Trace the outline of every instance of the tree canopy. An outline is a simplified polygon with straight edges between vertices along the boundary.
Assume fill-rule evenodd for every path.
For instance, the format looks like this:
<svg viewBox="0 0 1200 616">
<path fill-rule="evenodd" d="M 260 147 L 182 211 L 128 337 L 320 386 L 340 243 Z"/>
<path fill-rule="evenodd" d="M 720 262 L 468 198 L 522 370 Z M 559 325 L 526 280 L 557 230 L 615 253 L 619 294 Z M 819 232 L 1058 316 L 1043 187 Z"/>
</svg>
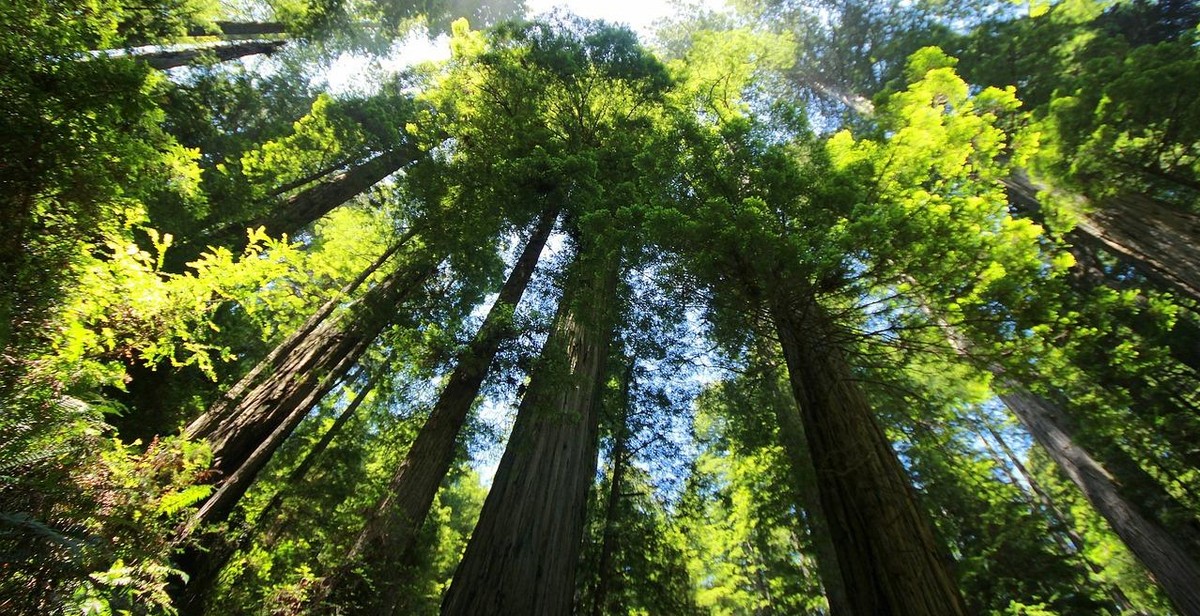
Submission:
<svg viewBox="0 0 1200 616">
<path fill-rule="evenodd" d="M 684 5 L 645 32 L 564 12 L 528 16 L 522 2 L 31 0 L 0 11 L 0 507 L 0 612 L 16 614 L 1032 614 L 1200 614 L 1200 60 L 1200 5 L 1191 0 L 906 1 L 740 0 L 719 9 Z M 449 48 L 445 58 L 394 69 L 415 39 Z M 330 88 L 330 73 L 366 63 L 353 88 Z"/>
</svg>

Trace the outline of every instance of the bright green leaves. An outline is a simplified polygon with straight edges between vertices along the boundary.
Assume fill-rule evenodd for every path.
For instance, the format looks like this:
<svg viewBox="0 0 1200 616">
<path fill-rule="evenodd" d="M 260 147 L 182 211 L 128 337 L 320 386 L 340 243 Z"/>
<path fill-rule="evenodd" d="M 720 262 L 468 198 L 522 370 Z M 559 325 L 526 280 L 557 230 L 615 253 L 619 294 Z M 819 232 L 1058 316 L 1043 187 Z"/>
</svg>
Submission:
<svg viewBox="0 0 1200 616">
<path fill-rule="evenodd" d="M 355 158 L 365 137 L 359 127 L 347 117 L 337 113 L 337 105 L 332 97 L 322 93 L 314 102 L 309 114 L 295 122 L 292 133 L 285 137 L 270 141 L 242 156 L 242 171 L 251 182 L 259 185 L 265 194 L 276 188 Z"/>
<path fill-rule="evenodd" d="M 365 214 L 348 210 L 335 212 L 318 230 L 316 248 L 305 252 L 285 239 L 271 239 L 259 229 L 248 230 L 250 243 L 240 256 L 224 248 L 212 249 L 193 262 L 185 275 L 161 272 L 163 257 L 174 239 L 146 228 L 154 253 L 118 236 L 107 241 L 103 250 L 80 257 L 80 274 L 52 339 L 53 351 L 40 362 L 41 368 L 62 376 L 74 387 L 123 386 L 126 367 L 139 363 L 152 367 L 165 363 L 176 367 L 194 366 L 210 379 L 216 379 L 217 362 L 234 359 L 212 319 L 219 305 L 234 305 L 257 329 L 262 339 L 272 339 L 304 318 L 320 302 L 337 295 L 335 289 L 367 265 L 381 249 L 371 222 Z"/>
<path fill-rule="evenodd" d="M 774 609 L 784 613 L 811 613 L 827 608 L 815 569 L 811 533 L 787 455 L 777 443 L 772 404 L 782 402 L 771 398 L 759 377 L 743 376 L 711 387 L 700 396 L 694 430 L 700 451 L 675 516 L 677 539 L 683 550 L 698 606 L 707 613 L 733 615 Z"/>
<path fill-rule="evenodd" d="M 87 475 L 87 480 L 72 486 L 93 515 L 83 520 L 81 526 L 104 540 L 71 542 L 70 566 L 81 567 L 86 574 L 71 589 L 64 613 L 94 614 L 161 613 L 170 610 L 171 601 L 166 586 L 176 571 L 166 564 L 164 556 L 169 550 L 167 538 L 185 508 L 204 498 L 213 487 L 196 483 L 199 476 L 209 467 L 212 457 L 207 444 L 187 442 L 174 437 L 161 438 L 144 445 L 138 441 L 128 445 L 117 439 L 91 437 L 90 450 L 75 461 Z"/>
<path fill-rule="evenodd" d="M 879 109 L 884 138 L 855 140 L 848 132 L 839 133 L 828 141 L 828 152 L 835 168 L 859 174 L 867 197 L 847 220 L 851 235 L 856 237 L 871 270 L 883 281 L 907 278 L 919 281 L 926 302 L 945 303 L 954 312 L 999 301 L 1007 305 L 1019 304 L 1034 279 L 1060 272 L 1069 260 L 1044 253 L 1041 228 L 1025 220 L 1013 220 L 1008 213 L 1006 196 L 999 181 L 1009 174 L 1018 144 L 1000 126 L 1020 118 L 1014 90 L 989 88 L 975 95 L 950 67 L 955 62 L 936 49 L 923 49 L 910 60 L 910 74 L 924 73 L 906 89 L 887 98 Z"/>
<path fill-rule="evenodd" d="M 685 57 L 671 63 L 670 68 L 679 83 L 673 94 L 685 107 L 694 107 L 701 113 L 714 113 L 721 122 L 749 113 L 746 96 L 750 89 L 760 85 L 774 71 L 781 71 L 790 67 L 795 54 L 794 43 L 790 36 L 759 33 L 744 29 L 720 31 L 703 30 L 692 34 Z"/>
<path fill-rule="evenodd" d="M 461 61 L 476 57 L 483 53 L 486 45 L 482 31 L 472 31 L 467 19 L 461 18 L 452 22 L 451 31 L 450 47 L 453 59 Z"/>
</svg>

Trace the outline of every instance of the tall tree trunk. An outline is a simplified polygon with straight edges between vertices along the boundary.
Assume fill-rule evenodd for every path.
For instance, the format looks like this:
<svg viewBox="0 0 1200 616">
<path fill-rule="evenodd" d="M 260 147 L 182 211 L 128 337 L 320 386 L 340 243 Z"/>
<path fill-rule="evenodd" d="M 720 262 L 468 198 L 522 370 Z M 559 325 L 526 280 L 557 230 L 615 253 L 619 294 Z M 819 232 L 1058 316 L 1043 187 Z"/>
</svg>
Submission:
<svg viewBox="0 0 1200 616">
<path fill-rule="evenodd" d="M 345 302 L 344 298 L 354 293 L 407 243 L 416 236 L 417 231 L 414 226 L 398 242 L 382 254 L 352 281 L 340 290 L 339 294 L 325 303 L 294 332 L 270 351 L 255 367 L 215 401 L 204 414 L 191 422 L 184 430 L 184 434 L 192 438 L 210 436 L 219 430 L 222 423 L 230 421 L 240 413 L 239 409 L 256 386 L 273 378 L 274 374 L 281 371 L 297 349 L 308 340 L 319 329 L 326 326 L 336 309 Z"/>
<path fill-rule="evenodd" d="M 246 229 L 263 227 L 268 235 L 276 237 L 285 233 L 292 237 L 334 209 L 367 190 L 385 178 L 418 159 L 421 153 L 414 144 L 404 144 L 397 149 L 381 154 L 370 160 L 327 179 L 279 202 L 266 214 L 253 219 L 231 223 L 199 234 L 194 238 L 186 239 L 168 254 L 172 270 L 182 269 L 183 264 L 194 259 L 210 245 L 227 247 L 236 254 L 248 243 Z"/>
<path fill-rule="evenodd" d="M 611 456 L 611 476 L 609 490 L 605 506 L 604 528 L 602 532 L 601 547 L 597 565 L 597 582 L 594 592 L 591 612 L 592 616 L 602 616 L 605 612 L 609 591 L 613 577 L 612 560 L 617 544 L 617 519 L 629 453 L 628 442 L 630 434 L 628 426 L 630 395 L 634 373 L 635 360 L 630 358 L 622 383 L 622 394 L 618 402 L 621 408 Z"/>
<path fill-rule="evenodd" d="M 1075 444 L 1063 427 L 1065 419 L 1052 404 L 1018 387 L 1013 387 L 1011 392 L 999 396 L 1067 476 L 1081 491 L 1089 502 L 1146 568 L 1179 612 L 1186 616 L 1200 616 L 1200 566 L 1163 529 L 1140 514 L 1136 507 L 1122 496 L 1112 476 L 1085 451 Z"/>
<path fill-rule="evenodd" d="M 231 392 L 185 429 L 184 437 L 209 441 L 214 455 L 213 469 L 222 476 L 214 493 L 176 530 L 176 542 L 191 540 L 176 560 L 177 568 L 189 577 L 205 567 L 204 555 L 219 538 L 207 533 L 193 537 L 196 530 L 228 519 L 242 497 L 277 450 L 313 407 L 351 368 L 392 319 L 396 305 L 412 294 L 436 269 L 437 259 L 421 253 L 355 301 L 341 318 L 330 318 L 332 310 L 328 305 L 280 345 L 233 388 Z M 183 600 L 187 592 L 178 587 L 173 594 Z"/>
<path fill-rule="evenodd" d="M 271 373 L 249 391 L 219 421 L 205 416 L 194 422 L 183 432 L 188 439 L 204 439 L 210 443 L 214 458 L 213 468 L 224 476 L 219 486 L 184 527 L 182 535 L 199 525 L 224 520 L 277 449 L 312 408 L 350 369 L 391 320 L 397 305 L 412 295 L 436 268 L 436 261 L 419 256 L 415 262 L 402 267 L 354 303 L 342 318 L 324 321 L 301 339 Z"/>
<path fill-rule="evenodd" d="M 906 473 L 873 415 L 866 397 L 852 377 L 833 327 L 823 309 L 811 301 L 799 306 L 777 301 L 771 307 L 771 315 L 783 349 L 793 393 L 799 406 L 805 435 L 813 460 L 821 505 L 827 516 L 852 614 L 912 616 L 966 614 L 966 609 L 945 556 L 935 539 L 928 517 L 920 508 Z"/>
<path fill-rule="evenodd" d="M 614 327 L 619 259 L 599 246 L 578 255 L 539 363 L 520 405 L 515 425 L 477 524 L 442 605 L 443 615 L 509 614 L 526 616 L 570 614 L 572 607 L 577 563 L 585 520 L 587 493 L 595 473 L 598 432 L 597 404 Z"/>
<path fill-rule="evenodd" d="M 341 430 L 355 415 L 368 394 L 372 391 L 385 371 L 379 370 L 359 391 L 317 443 L 307 452 L 302 460 L 289 474 L 283 485 L 259 513 L 255 522 L 251 524 L 242 524 L 240 530 L 223 532 L 220 541 L 205 542 L 207 551 L 185 549 L 188 581 L 178 594 L 175 606 L 182 616 L 201 616 L 207 612 L 212 590 L 221 570 L 238 551 L 249 546 L 252 539 L 274 521 L 277 509 L 282 505 L 285 495 L 301 483 Z"/>
<path fill-rule="evenodd" d="M 317 181 L 334 172 L 346 166 L 350 161 L 343 159 L 334 162 L 305 176 L 278 186 L 271 190 L 270 197 L 279 197 L 287 193 Z"/>
<path fill-rule="evenodd" d="M 1142 275 L 1164 289 L 1200 302 L 1200 216 L 1178 210 L 1137 195 L 1125 195 L 1103 200 L 1093 212 L 1086 214 L 1067 238 L 1071 242 L 1103 250 L 1130 264 Z M 1004 181 L 1014 205 L 1035 220 L 1041 219 L 1036 195 L 1039 189 L 1023 174 L 1014 174 Z"/>
<path fill-rule="evenodd" d="M 273 40 L 269 41 L 255 41 L 225 44 L 217 46 L 199 47 L 178 50 L 154 52 L 133 56 L 158 70 L 167 70 L 191 64 L 201 59 L 212 57 L 218 62 L 223 62 L 238 58 L 260 54 L 271 55 L 287 44 L 285 40 Z"/>
<path fill-rule="evenodd" d="M 554 225 L 558 209 L 551 208 L 543 213 L 482 325 L 467 350 L 460 355 L 456 366 L 432 411 L 394 475 L 384 496 L 375 506 L 350 549 L 342 565 L 314 595 L 310 602 L 318 604 L 330 595 L 337 604 L 348 600 L 369 602 L 372 613 L 392 614 L 400 600 L 399 593 L 407 580 L 418 533 L 426 518 L 439 486 L 452 466 L 458 437 L 489 368 L 501 344 L 512 335 L 511 315 L 524 293 Z M 376 571 L 388 573 L 391 577 L 375 580 L 374 588 L 367 593 L 354 571 L 361 562 L 371 563 Z"/>
<path fill-rule="evenodd" d="M 268 35 L 280 35 L 288 33 L 285 24 L 278 22 L 249 22 L 215 21 L 217 32 L 198 26 L 192 27 L 187 30 L 187 36 L 192 37 L 212 36 L 217 35 L 232 38 L 241 38 Z"/>
<path fill-rule="evenodd" d="M 853 613 L 846 587 L 842 579 L 837 550 L 832 538 L 830 526 L 821 502 L 814 463 L 807 444 L 803 422 L 794 397 L 788 395 L 779 384 L 774 363 L 765 361 L 764 377 L 772 397 L 772 404 L 777 423 L 779 440 L 788 461 L 800 508 L 805 514 L 805 521 L 817 554 L 817 568 L 828 603 L 830 616 L 847 616 Z M 765 357 L 769 351 L 760 347 L 760 354 Z"/>
</svg>

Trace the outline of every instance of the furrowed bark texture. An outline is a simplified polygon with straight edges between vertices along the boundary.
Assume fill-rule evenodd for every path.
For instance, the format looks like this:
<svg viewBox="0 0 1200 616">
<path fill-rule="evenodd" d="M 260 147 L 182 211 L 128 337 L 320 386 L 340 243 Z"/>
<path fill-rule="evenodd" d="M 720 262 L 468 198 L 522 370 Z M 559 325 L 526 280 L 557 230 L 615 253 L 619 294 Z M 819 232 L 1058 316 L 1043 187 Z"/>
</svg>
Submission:
<svg viewBox="0 0 1200 616">
<path fill-rule="evenodd" d="M 290 354 L 306 341 L 309 335 L 324 325 L 346 296 L 353 294 L 393 256 L 417 234 L 415 228 L 409 230 L 396 244 L 381 255 L 352 281 L 340 290 L 339 296 L 325 303 L 294 332 L 274 348 L 248 373 L 211 405 L 208 410 L 185 428 L 184 434 L 191 437 L 211 435 L 217 431 L 221 423 L 237 415 L 239 406 L 255 387 L 280 369 L 288 360 Z"/>
<path fill-rule="evenodd" d="M 591 267 L 576 267 L 557 312 L 552 330 L 543 348 L 541 364 L 534 373 L 518 411 L 516 422 L 479 520 L 442 605 L 443 615 L 475 616 L 481 614 L 521 616 L 571 614 L 576 572 L 585 517 L 587 494 L 595 472 L 598 434 L 597 400 L 605 368 L 613 327 L 619 262 L 615 257 L 587 259 Z"/>
<path fill-rule="evenodd" d="M 966 614 L 966 609 L 944 556 L 935 539 L 928 518 L 920 508 L 907 475 L 873 415 L 867 399 L 853 378 L 824 310 L 810 303 L 802 308 L 776 302 L 771 313 L 783 349 L 793 393 L 800 408 L 804 431 L 814 465 L 822 509 L 826 512 L 851 613 L 858 614 L 909 616 Z"/>
<path fill-rule="evenodd" d="M 547 210 L 540 219 L 470 346 L 459 358 L 456 366 L 432 411 L 394 475 L 382 500 L 375 506 L 344 560 L 344 564 L 311 600 L 319 605 L 327 594 L 334 604 L 358 603 L 376 614 L 394 613 L 401 602 L 400 594 L 408 577 L 417 535 L 427 516 L 438 489 L 453 464 L 458 437 L 490 366 L 502 343 L 512 335 L 510 317 L 526 289 L 555 222 L 557 210 Z M 392 577 L 375 580 L 374 590 L 368 590 L 352 569 L 361 562 L 372 563 L 372 568 Z"/>
<path fill-rule="evenodd" d="M 1112 476 L 1084 450 L 1077 446 L 1063 427 L 1065 419 L 1051 403 L 1018 387 L 1013 387 L 1012 392 L 999 396 L 1096 510 L 1147 569 L 1178 611 L 1185 616 L 1200 616 L 1200 567 L 1166 531 L 1140 514 L 1135 506 L 1122 496 Z"/>
<path fill-rule="evenodd" d="M 175 605 L 183 616 L 200 616 L 206 613 L 213 589 L 221 570 L 238 551 L 249 546 L 252 539 L 275 521 L 276 511 L 282 504 L 286 494 L 303 482 L 306 476 L 342 429 L 356 413 L 368 394 L 373 390 L 384 371 L 380 371 L 360 390 L 318 442 L 288 475 L 283 487 L 276 491 L 272 498 L 263 508 L 253 524 L 237 524 L 239 528 L 222 533 L 221 541 L 205 542 L 207 551 L 185 550 L 186 570 L 189 574 L 188 582 L 180 592 Z"/>
<path fill-rule="evenodd" d="M 191 64 L 203 58 L 212 57 L 218 62 L 223 62 L 242 57 L 264 54 L 271 55 L 286 45 L 286 41 L 280 40 L 271 41 L 256 41 L 228 44 L 212 47 L 204 47 L 173 51 L 164 51 L 138 55 L 138 59 L 159 70 L 166 70 Z"/>
</svg>

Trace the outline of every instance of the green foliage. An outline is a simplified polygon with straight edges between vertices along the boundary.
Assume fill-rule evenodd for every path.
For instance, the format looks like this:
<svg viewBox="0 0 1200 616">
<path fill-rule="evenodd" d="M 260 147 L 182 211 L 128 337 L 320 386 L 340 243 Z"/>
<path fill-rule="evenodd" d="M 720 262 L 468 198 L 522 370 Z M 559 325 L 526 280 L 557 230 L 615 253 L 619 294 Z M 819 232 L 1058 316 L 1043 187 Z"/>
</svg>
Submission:
<svg viewBox="0 0 1200 616">
<path fill-rule="evenodd" d="M 66 400 L 59 403 L 77 414 L 74 435 L 59 431 L 39 458 L 6 459 L 2 545 L 12 567 L 2 586 L 6 608 L 18 613 L 48 612 L 63 613 L 154 613 L 170 610 L 171 602 L 166 589 L 174 570 L 167 559 L 172 532 L 187 508 L 206 497 L 211 487 L 195 484 L 211 461 L 207 446 L 170 438 L 157 440 L 144 447 L 139 443 L 127 444 L 103 434 L 108 429 L 81 402 Z M 20 472 L 20 482 L 7 474 Z"/>
<path fill-rule="evenodd" d="M 1109 527 L 1082 498 L 1077 491 L 1053 465 L 1043 452 L 1031 448 L 1029 452 L 1029 465 L 1037 480 L 1064 509 L 1071 518 L 1067 521 L 1083 538 L 1087 547 L 1083 557 L 1102 566 L 1099 576 L 1104 582 L 1120 588 L 1141 611 L 1150 614 L 1170 614 L 1172 610 L 1160 591 L 1151 580 L 1144 568 L 1113 533 Z"/>
<path fill-rule="evenodd" d="M 739 436 L 769 437 L 770 432 L 753 413 L 765 411 L 763 406 L 739 406 L 737 397 L 729 396 L 722 390 L 709 390 L 698 404 L 697 435 L 704 448 L 696 460 L 676 516 L 677 538 L 683 545 L 698 607 L 710 614 L 738 614 L 767 612 L 810 613 L 826 608 L 797 493 L 781 448 L 772 442 L 743 442 Z M 739 385 L 726 383 L 724 389 Z"/>
<path fill-rule="evenodd" d="M 207 447 L 166 436 L 207 406 L 321 305 L 333 301 L 337 319 L 383 272 L 348 298 L 340 290 L 406 231 L 417 230 L 399 259 L 439 256 L 425 299 L 382 309 L 392 325 L 368 353 L 365 370 L 389 374 L 308 477 L 289 475 L 365 379 L 347 376 L 282 446 L 229 523 L 205 530 L 240 549 L 220 575 L 213 613 L 295 612 L 340 562 L 414 436 L 443 371 L 478 321 L 470 317 L 506 268 L 497 246 L 544 211 L 560 211 L 565 242 L 585 262 L 547 274 L 534 301 L 542 310 L 568 277 L 623 258 L 622 297 L 644 302 L 648 284 L 671 289 L 673 306 L 632 306 L 620 337 L 663 337 L 630 345 L 662 362 L 655 391 L 663 409 L 638 428 L 651 442 L 679 437 L 675 336 L 705 339 L 737 370 L 761 361 L 770 310 L 783 305 L 819 306 L 871 398 L 956 563 L 962 591 L 980 614 L 1083 614 L 1111 608 L 1117 587 L 1144 613 L 1168 613 L 1166 602 L 1099 518 L 1034 449 L 1016 447 L 1064 515 L 1039 499 L 1012 459 L 989 449 L 990 382 L 955 356 L 963 352 L 1063 405 L 1077 423 L 1071 436 L 1109 468 L 1142 511 L 1182 537 L 1200 518 L 1200 404 L 1190 304 L 1136 288 L 1141 282 L 1114 259 L 1067 246 L 1072 227 L 1112 199 L 1134 194 L 1193 213 L 1199 196 L 1197 10 L 1192 2 L 953 2 L 740 2 L 743 13 L 676 22 L 665 64 L 624 29 L 568 17 L 471 30 L 461 15 L 483 25 L 523 10 L 521 3 L 278 0 L 239 14 L 279 20 L 305 50 L 285 62 L 207 67 L 168 78 L 107 50 L 173 40 L 236 12 L 193 0 L 143 2 L 35 1 L 0 6 L 0 317 L 0 549 L 6 554 L 0 609 L 9 613 L 168 613 L 173 528 L 211 491 Z M 626 485 L 606 520 L 605 498 L 593 498 L 578 596 L 581 609 L 591 607 L 606 528 L 618 537 L 606 614 L 809 613 L 827 609 L 815 563 L 817 529 L 776 422 L 782 392 L 773 370 L 758 367 L 711 385 L 697 403 L 689 476 L 673 495 L 635 454 L 624 460 Z M 401 148 L 426 151 L 422 159 L 290 239 L 250 228 L 245 250 L 200 246 L 213 230 L 275 212 L 283 198 L 360 163 Z M 447 479 L 423 531 L 405 610 L 435 613 L 485 496 L 475 471 L 460 463 Z M 418 21 L 450 35 L 451 59 L 381 83 L 370 97 L 318 92 L 310 61 L 343 49 L 380 50 Z M 1003 186 L 1026 167 L 1053 183 L 1037 213 L 1015 216 Z M 367 562 L 357 571 L 370 584 L 394 573 L 389 564 Z M 558 366 L 519 359 L 544 377 Z M 1068 527 L 1083 537 L 1082 548 L 1065 547 Z M 613 460 L 595 493 L 608 495 Z M 541 332 L 524 331 L 521 345 L 535 346 Z"/>
</svg>

